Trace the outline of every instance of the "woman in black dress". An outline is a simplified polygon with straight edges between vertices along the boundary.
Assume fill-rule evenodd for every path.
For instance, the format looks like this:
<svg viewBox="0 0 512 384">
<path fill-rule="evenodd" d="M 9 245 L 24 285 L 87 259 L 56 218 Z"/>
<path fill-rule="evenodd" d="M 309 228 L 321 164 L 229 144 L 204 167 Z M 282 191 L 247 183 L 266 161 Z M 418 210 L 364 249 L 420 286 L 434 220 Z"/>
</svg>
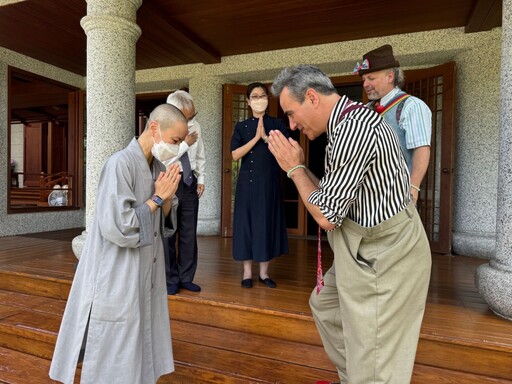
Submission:
<svg viewBox="0 0 512 384">
<path fill-rule="evenodd" d="M 279 130 L 288 138 L 288 133 L 284 122 L 280 119 L 271 117 L 266 114 L 268 103 L 268 89 L 263 83 L 251 83 L 247 89 L 247 102 L 252 111 L 252 117 L 236 124 L 231 141 L 232 156 L 235 161 L 242 159 L 237 183 L 234 208 L 233 237 L 233 256 L 236 261 L 243 261 L 244 273 L 241 285 L 245 288 L 251 288 L 253 284 L 252 279 L 252 262 L 259 262 L 259 280 L 271 289 L 277 285 L 268 275 L 269 262 L 275 257 L 288 252 L 288 241 L 283 209 L 280 176 L 280 169 L 274 157 L 270 152 L 267 145 L 268 133 L 272 130 Z"/>
</svg>

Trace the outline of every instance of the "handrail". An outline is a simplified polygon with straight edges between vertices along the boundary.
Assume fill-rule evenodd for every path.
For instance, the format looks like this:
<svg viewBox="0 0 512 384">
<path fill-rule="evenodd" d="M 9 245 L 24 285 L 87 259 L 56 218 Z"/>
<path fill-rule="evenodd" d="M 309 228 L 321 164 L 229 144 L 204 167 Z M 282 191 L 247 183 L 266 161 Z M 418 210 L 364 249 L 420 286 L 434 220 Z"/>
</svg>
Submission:
<svg viewBox="0 0 512 384">
<path fill-rule="evenodd" d="M 54 191 L 62 191 L 64 198 L 64 204 L 62 205 L 68 206 L 72 205 L 72 181 L 73 175 L 64 171 L 51 174 L 47 174 L 42 172 L 38 174 L 35 173 L 11 172 L 17 176 L 23 176 L 25 180 L 25 176 L 32 176 L 34 181 L 36 175 L 39 176 L 39 186 L 34 185 L 30 186 L 11 186 L 11 194 L 19 195 L 23 191 L 34 194 L 32 198 L 39 206 L 45 206 L 49 205 L 48 196 Z M 30 199 L 29 195 L 23 195 L 24 200 Z"/>
</svg>

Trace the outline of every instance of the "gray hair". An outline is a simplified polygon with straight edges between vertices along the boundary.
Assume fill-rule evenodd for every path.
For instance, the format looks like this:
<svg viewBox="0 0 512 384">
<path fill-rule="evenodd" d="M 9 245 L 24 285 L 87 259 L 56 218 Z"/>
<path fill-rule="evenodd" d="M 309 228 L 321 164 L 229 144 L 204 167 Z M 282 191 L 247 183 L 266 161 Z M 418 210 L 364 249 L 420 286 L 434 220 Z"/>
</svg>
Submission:
<svg viewBox="0 0 512 384">
<path fill-rule="evenodd" d="M 147 121 L 145 129 L 148 129 L 149 125 L 151 121 L 155 121 L 160 124 L 161 129 L 165 130 L 171 127 L 175 123 L 180 121 L 186 124 L 187 120 L 181 111 L 176 107 L 170 104 L 161 104 L 154 109 L 150 114 L 148 121 Z"/>
<path fill-rule="evenodd" d="M 286 86 L 287 86 L 291 96 L 300 103 L 304 103 L 306 91 L 311 88 L 321 94 L 330 95 L 337 92 L 328 76 L 315 66 L 307 65 L 299 65 L 297 66 L 284 68 L 276 78 L 273 83 L 271 89 L 274 96 L 278 97 Z"/>
<path fill-rule="evenodd" d="M 195 109 L 192 96 L 187 92 L 182 90 L 178 90 L 168 95 L 167 99 L 167 103 L 172 105 L 176 107 L 182 111 Z"/>
<path fill-rule="evenodd" d="M 395 67 L 390 69 L 394 74 L 394 86 L 399 87 L 397 88 L 403 89 L 403 87 L 405 84 L 405 78 L 403 70 L 399 67 Z"/>
</svg>

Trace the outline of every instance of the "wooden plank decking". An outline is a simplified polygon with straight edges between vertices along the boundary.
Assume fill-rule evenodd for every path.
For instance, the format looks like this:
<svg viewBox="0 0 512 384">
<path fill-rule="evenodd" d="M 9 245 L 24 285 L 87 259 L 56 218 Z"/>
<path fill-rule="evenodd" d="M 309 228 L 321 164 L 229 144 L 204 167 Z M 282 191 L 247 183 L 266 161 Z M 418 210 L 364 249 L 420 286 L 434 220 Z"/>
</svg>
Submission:
<svg viewBox="0 0 512 384">
<path fill-rule="evenodd" d="M 159 383 L 314 383 L 316 379 L 334 380 L 336 376 L 334 368 L 325 355 L 309 310 L 308 299 L 315 282 L 316 258 L 316 241 L 290 238 L 290 253 L 271 262 L 270 273 L 279 286 L 271 290 L 256 281 L 253 289 L 241 289 L 242 266 L 231 259 L 231 240 L 218 237 L 199 237 L 199 265 L 195 281 L 203 287 L 200 293 L 184 291 L 168 298 L 176 366 L 176 372 L 160 379 Z M 47 373 L 57 333 L 76 264 L 70 242 L 81 230 L 69 230 L 39 234 L 0 238 L 0 383 L 50 383 Z M 512 383 L 512 323 L 493 314 L 478 293 L 474 284 L 475 269 L 485 260 L 456 256 L 433 255 L 433 268 L 426 312 L 416 359 L 413 383 Z M 329 247 L 324 243 L 324 265 L 329 265 L 332 257 Z"/>
</svg>

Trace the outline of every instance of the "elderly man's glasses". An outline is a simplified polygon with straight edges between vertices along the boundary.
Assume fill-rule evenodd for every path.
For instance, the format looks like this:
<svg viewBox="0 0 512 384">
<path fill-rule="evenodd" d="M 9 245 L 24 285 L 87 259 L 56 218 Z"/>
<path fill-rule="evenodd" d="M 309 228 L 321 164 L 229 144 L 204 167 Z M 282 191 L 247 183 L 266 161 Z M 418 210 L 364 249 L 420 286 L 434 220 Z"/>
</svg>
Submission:
<svg viewBox="0 0 512 384">
<path fill-rule="evenodd" d="M 251 94 L 250 99 L 253 100 L 267 99 L 269 97 L 265 94 L 261 95 L 252 95 Z"/>
</svg>

